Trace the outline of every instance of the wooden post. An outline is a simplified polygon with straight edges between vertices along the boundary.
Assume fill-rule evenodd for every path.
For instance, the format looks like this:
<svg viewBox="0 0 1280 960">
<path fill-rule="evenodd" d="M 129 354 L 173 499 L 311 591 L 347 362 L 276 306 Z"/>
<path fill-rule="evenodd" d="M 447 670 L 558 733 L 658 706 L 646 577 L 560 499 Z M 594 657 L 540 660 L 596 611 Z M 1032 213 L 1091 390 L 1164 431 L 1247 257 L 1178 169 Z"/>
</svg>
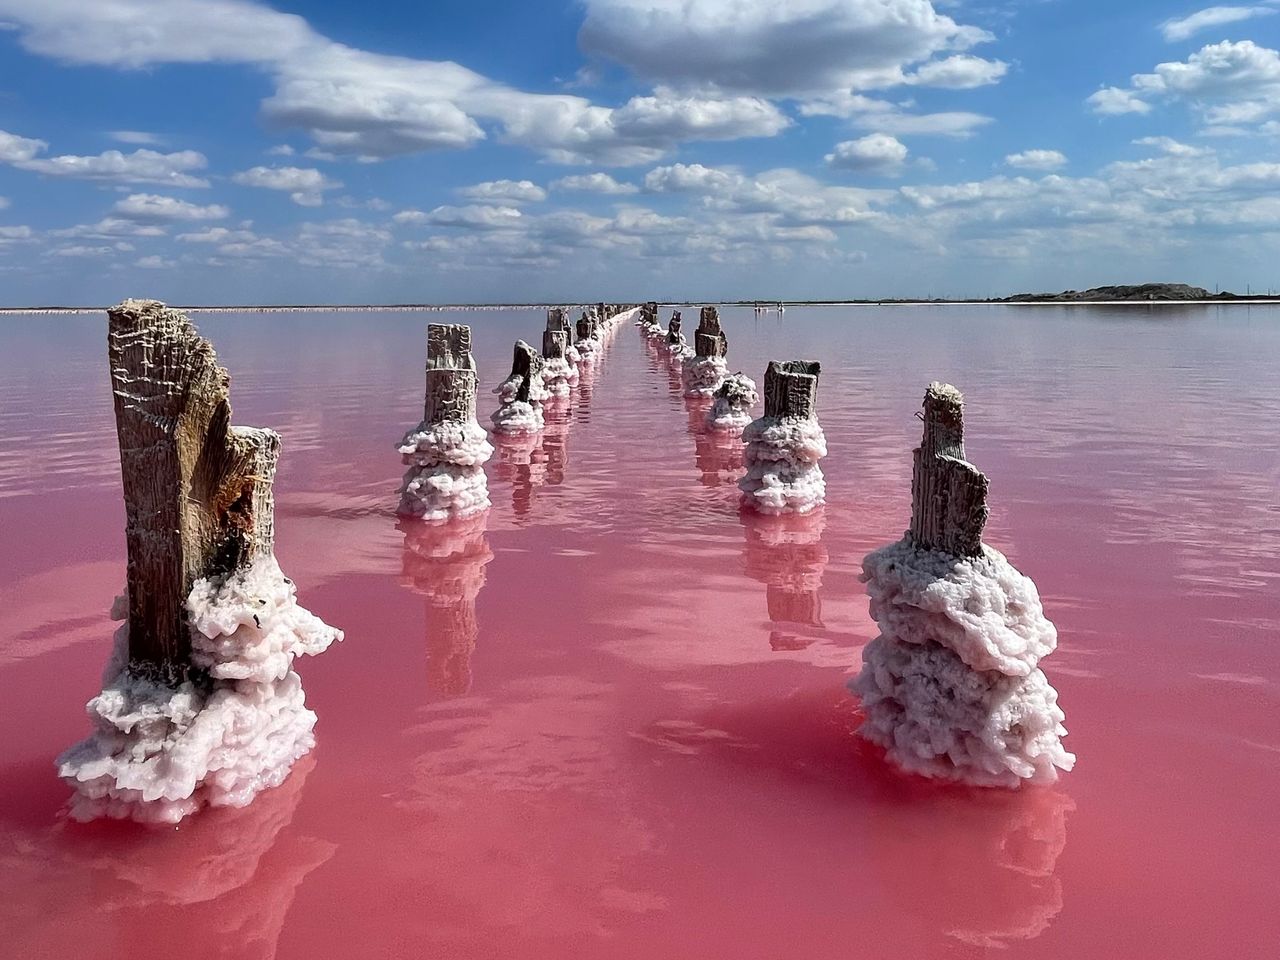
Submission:
<svg viewBox="0 0 1280 960">
<path fill-rule="evenodd" d="M 543 331 L 542 353 L 545 360 L 564 360 L 567 352 L 567 342 L 566 331 L 559 329 L 548 329 Z"/>
<path fill-rule="evenodd" d="M 668 344 L 676 344 L 682 342 L 683 338 L 682 331 L 682 319 L 680 311 L 674 311 L 668 325 L 667 340 Z"/>
<path fill-rule="evenodd" d="M 560 331 L 564 333 L 566 342 L 566 349 L 574 344 L 574 330 L 573 325 L 568 319 L 567 314 L 564 308 L 550 308 L 547 313 L 546 330 L 551 332 Z M 545 347 L 543 355 L 547 355 Z M 544 344 L 547 342 L 544 336 Z"/>
<path fill-rule="evenodd" d="M 540 377 L 543 364 L 543 359 L 534 348 L 522 340 L 517 340 L 514 346 L 513 366 L 510 378 L 520 377 L 520 385 L 515 396 L 515 402 L 530 403 L 530 387 L 534 377 Z"/>
<path fill-rule="evenodd" d="M 467 325 L 444 324 L 429 324 L 426 369 L 426 384 L 424 422 L 429 425 L 447 421 L 467 422 L 475 419 L 476 407 L 477 373 L 471 351 L 471 330 Z"/>
<path fill-rule="evenodd" d="M 924 425 L 922 444 L 914 452 L 912 491 L 913 502 L 910 535 L 919 547 L 944 551 L 960 556 L 980 556 L 982 552 L 981 538 L 988 515 L 987 497 L 989 481 L 973 464 L 966 461 L 963 440 L 963 394 L 953 386 L 936 382 L 930 385 L 925 395 L 922 414 Z"/>
<path fill-rule="evenodd" d="M 580 341 L 594 338 L 596 333 L 597 321 L 584 311 L 577 322 L 576 339 Z"/>
<path fill-rule="evenodd" d="M 170 685 L 183 681 L 190 670 L 191 640 L 183 606 L 196 579 L 232 573 L 271 549 L 273 537 L 272 484 L 280 449 L 279 435 L 270 430 L 230 426 L 229 373 L 219 365 L 211 342 L 201 337 L 185 315 L 154 300 L 126 300 L 109 311 L 108 346 L 126 509 L 129 660 L 133 672 Z"/>
<path fill-rule="evenodd" d="M 816 414 L 816 395 L 820 364 L 815 361 L 770 361 L 766 370 L 764 384 L 765 418 L 813 419 Z"/>
<path fill-rule="evenodd" d="M 727 339 L 722 330 L 717 308 L 713 306 L 701 307 L 699 326 L 695 334 L 695 353 L 697 357 L 704 358 L 717 357 L 724 358 L 727 354 Z"/>
</svg>

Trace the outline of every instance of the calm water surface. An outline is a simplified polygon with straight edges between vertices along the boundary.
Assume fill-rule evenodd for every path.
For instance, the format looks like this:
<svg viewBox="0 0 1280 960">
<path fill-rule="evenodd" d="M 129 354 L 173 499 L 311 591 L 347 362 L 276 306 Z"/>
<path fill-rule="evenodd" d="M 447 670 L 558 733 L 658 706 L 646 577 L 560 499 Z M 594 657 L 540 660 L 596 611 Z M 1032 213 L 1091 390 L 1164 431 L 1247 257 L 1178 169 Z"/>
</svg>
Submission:
<svg viewBox="0 0 1280 960">
<path fill-rule="evenodd" d="M 820 415 L 830 442 L 825 515 L 786 528 L 738 517 L 733 450 L 707 441 L 667 370 L 630 326 L 619 331 L 594 382 L 585 383 L 540 443 L 505 444 L 488 467 L 493 507 L 484 520 L 448 530 L 399 528 L 392 512 L 401 468 L 392 446 L 421 412 L 426 314 L 209 315 L 196 318 L 232 372 L 236 423 L 276 427 L 285 440 L 277 491 L 277 555 L 309 608 L 348 633 L 345 644 L 300 665 L 320 742 L 285 784 L 243 810 L 209 811 L 176 829 L 65 822 L 52 757 L 87 731 L 82 704 L 96 691 L 112 628 L 106 613 L 124 578 L 123 512 L 101 316 L 0 319 L 0 863 L 0 953 L 6 958 L 743 958 L 1121 957 L 1127 960 L 1271 956 L 1280 938 L 1276 883 L 1280 789 L 1280 309 L 1236 307 L 1008 308 L 791 309 L 784 320 L 725 310 L 731 364 L 759 380 L 769 357 L 821 359 Z M 929 379 L 949 379 L 967 392 L 970 458 L 992 477 L 993 512 L 987 538 L 1037 581 L 1062 645 L 1042 666 L 1060 691 L 1078 767 L 1056 787 L 1012 793 L 943 786 L 898 775 L 852 734 L 860 718 L 843 685 L 875 632 L 857 576 L 862 555 L 905 529 L 920 396 Z M 447 318 L 474 325 L 486 417 L 516 337 L 536 338 L 541 314 L 476 312 Z"/>
</svg>

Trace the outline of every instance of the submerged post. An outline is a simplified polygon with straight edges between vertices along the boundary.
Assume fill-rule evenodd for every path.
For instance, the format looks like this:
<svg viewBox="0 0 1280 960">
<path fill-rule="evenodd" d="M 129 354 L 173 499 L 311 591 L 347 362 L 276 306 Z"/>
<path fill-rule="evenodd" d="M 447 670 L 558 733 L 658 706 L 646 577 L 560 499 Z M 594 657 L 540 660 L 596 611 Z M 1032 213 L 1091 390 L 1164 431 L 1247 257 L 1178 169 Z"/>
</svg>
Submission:
<svg viewBox="0 0 1280 960">
<path fill-rule="evenodd" d="M 521 340 L 517 340 L 514 347 L 512 371 L 508 378 L 493 391 L 499 395 L 500 407 L 491 416 L 495 431 L 502 434 L 536 433 L 544 427 L 542 404 L 549 394 L 543 381 L 543 359 L 533 347 Z"/>
<path fill-rule="evenodd" d="M 563 308 L 550 308 L 547 313 L 547 320 L 542 339 L 542 352 L 544 360 L 543 377 L 547 389 L 552 396 L 569 396 L 573 384 L 580 378 L 574 363 L 576 352 L 572 354 L 572 340 Z"/>
<path fill-rule="evenodd" d="M 988 479 L 966 460 L 963 441 L 963 396 L 955 387 L 935 382 L 929 386 L 925 396 L 922 415 L 924 427 L 922 444 L 914 450 L 912 491 L 913 499 L 910 534 L 921 547 L 942 550 L 960 556 L 980 556 L 982 551 L 981 538 L 988 515 Z"/>
<path fill-rule="evenodd" d="M 870 610 L 882 633 L 863 650 L 864 669 L 850 685 L 861 697 L 866 720 L 858 733 L 885 748 L 888 759 L 911 773 L 990 786 L 1017 786 L 1024 781 L 1051 782 L 1076 759 L 1062 747 L 1064 714 L 1057 704 L 1057 694 L 1037 664 L 1056 648 L 1057 631 L 1044 614 L 1036 585 L 981 539 L 988 513 L 986 477 L 964 458 L 963 395 L 953 386 L 934 382 L 926 390 L 922 412 L 923 440 L 914 453 L 911 525 L 903 540 L 870 553 L 864 560 L 862 577 L 871 599 Z"/>
<path fill-rule="evenodd" d="M 407 468 L 401 488 L 401 499 L 397 512 L 402 516 L 438 521 L 464 516 L 484 510 L 490 505 L 483 465 L 494 452 L 485 432 L 476 421 L 477 372 L 471 352 L 471 330 L 466 325 L 428 324 L 424 418 L 417 428 L 406 435 L 398 447 Z"/>
<path fill-rule="evenodd" d="M 87 705 L 96 732 L 58 758 L 59 772 L 78 791 L 71 812 L 78 820 L 104 816 L 175 822 L 205 804 L 243 806 L 261 789 L 282 782 L 293 762 L 311 750 L 315 715 L 305 709 L 300 681 L 291 668 L 295 656 L 318 653 L 343 636 L 296 605 L 295 586 L 281 572 L 272 553 L 274 536 L 272 487 L 281 438 L 271 430 L 231 426 L 228 373 L 185 315 L 154 300 L 127 300 L 108 311 L 108 349 L 126 508 L 127 586 L 116 644 L 102 693 Z"/>
</svg>

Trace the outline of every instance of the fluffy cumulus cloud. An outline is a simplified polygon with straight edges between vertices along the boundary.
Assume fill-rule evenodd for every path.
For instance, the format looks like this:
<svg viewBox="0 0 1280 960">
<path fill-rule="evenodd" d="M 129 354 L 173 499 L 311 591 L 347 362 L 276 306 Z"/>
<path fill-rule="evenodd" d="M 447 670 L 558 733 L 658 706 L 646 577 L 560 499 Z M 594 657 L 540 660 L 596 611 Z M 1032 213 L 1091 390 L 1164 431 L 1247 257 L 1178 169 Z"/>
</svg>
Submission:
<svg viewBox="0 0 1280 960">
<path fill-rule="evenodd" d="M 690 89 L 710 88 L 772 98 L 802 98 L 834 91 L 882 87 L 906 82 L 905 69 L 940 54 L 961 51 L 992 38 L 984 30 L 960 24 L 935 10 L 930 0 L 792 0 L 776 3 L 754 3 L 737 0 L 586 0 L 587 15 L 578 39 L 586 53 L 620 63 L 639 76 L 661 84 Z"/>
<path fill-rule="evenodd" d="M 504 179 L 495 181 L 484 182 L 460 189 L 457 193 L 468 199 L 484 203 L 513 204 L 540 202 L 547 199 L 547 191 L 529 180 L 518 180 Z"/>
<path fill-rule="evenodd" d="M 193 151 L 162 153 L 147 149 L 140 149 L 127 154 L 117 150 L 109 150 L 97 155 L 85 156 L 73 155 L 43 156 L 49 147 L 45 141 L 0 131 L 0 161 L 16 168 L 59 179 L 74 179 L 125 184 L 158 184 L 181 188 L 209 187 L 208 180 L 191 175 L 205 168 L 208 161 L 203 154 Z"/>
<path fill-rule="evenodd" d="M 1008 65 L 1002 61 L 985 59 L 971 55 L 956 55 L 927 63 L 918 68 L 910 78 L 911 82 L 925 86 L 949 89 L 970 89 L 997 83 L 1007 74 Z"/>
<path fill-rule="evenodd" d="M 322 204 L 324 192 L 342 187 L 341 182 L 330 178 L 313 168 L 255 166 L 247 170 L 236 173 L 232 176 L 233 182 L 243 185 L 287 192 L 294 203 L 303 206 L 318 206 Z"/>
<path fill-rule="evenodd" d="M 223 219 L 230 215 L 228 208 L 219 204 L 199 205 L 172 197 L 150 194 L 134 194 L 116 202 L 112 209 L 117 216 L 123 219 L 147 223 L 161 223 L 179 221 L 197 221 Z"/>
<path fill-rule="evenodd" d="M 630 182 L 620 182 L 610 175 L 601 171 L 588 174 L 572 175 L 560 178 L 552 182 L 551 187 L 556 190 L 573 191 L 606 195 L 624 195 L 638 193 L 640 188 Z"/>
<path fill-rule="evenodd" d="M 1066 166 L 1068 159 L 1064 154 L 1056 150 L 1042 149 L 1031 149 L 1007 155 L 1004 160 L 1007 166 L 1019 169 L 1038 171 L 1053 171 Z"/>
<path fill-rule="evenodd" d="M 1174 18 L 1164 21 L 1160 26 L 1164 39 L 1171 42 L 1183 41 L 1207 29 L 1241 22 L 1262 16 L 1272 15 L 1278 12 L 1274 6 L 1256 6 L 1217 6 L 1206 8 L 1181 18 Z"/>
<path fill-rule="evenodd" d="M 1100 114 L 1149 113 L 1154 102 L 1168 100 L 1181 101 L 1190 105 L 1210 128 L 1246 128 L 1280 114 L 1280 53 L 1249 40 L 1221 42 L 1205 46 L 1185 60 L 1158 64 L 1151 73 L 1133 75 L 1129 88 L 1108 87 L 1089 97 L 1089 104 Z"/>
<path fill-rule="evenodd" d="M 832 153 L 826 155 L 825 160 L 828 166 L 839 169 L 881 174 L 892 174 L 900 172 L 908 156 L 908 148 L 894 137 L 881 133 L 876 133 L 854 140 L 838 143 Z"/>
</svg>

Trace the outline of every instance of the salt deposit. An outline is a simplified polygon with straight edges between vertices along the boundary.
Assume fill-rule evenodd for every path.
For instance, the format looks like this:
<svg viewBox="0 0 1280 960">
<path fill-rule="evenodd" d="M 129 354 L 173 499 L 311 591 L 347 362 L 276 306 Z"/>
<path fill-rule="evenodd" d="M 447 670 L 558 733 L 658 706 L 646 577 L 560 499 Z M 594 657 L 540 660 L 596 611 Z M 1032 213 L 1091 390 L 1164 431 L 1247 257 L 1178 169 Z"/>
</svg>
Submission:
<svg viewBox="0 0 1280 960">
<path fill-rule="evenodd" d="M 751 410 L 759 400 L 755 382 L 744 374 L 740 373 L 724 376 L 713 395 L 714 401 L 707 414 L 706 429 L 727 434 L 739 434 L 753 419 Z"/>
<path fill-rule="evenodd" d="M 815 402 L 819 364 L 800 361 L 786 363 L 771 362 L 766 372 L 765 385 L 766 398 L 765 415 L 748 424 L 741 435 L 747 449 L 744 456 L 745 475 L 739 482 L 743 506 L 767 514 L 805 514 L 825 502 L 826 483 L 818 463 L 827 453 L 825 436 L 816 418 Z"/>
</svg>

